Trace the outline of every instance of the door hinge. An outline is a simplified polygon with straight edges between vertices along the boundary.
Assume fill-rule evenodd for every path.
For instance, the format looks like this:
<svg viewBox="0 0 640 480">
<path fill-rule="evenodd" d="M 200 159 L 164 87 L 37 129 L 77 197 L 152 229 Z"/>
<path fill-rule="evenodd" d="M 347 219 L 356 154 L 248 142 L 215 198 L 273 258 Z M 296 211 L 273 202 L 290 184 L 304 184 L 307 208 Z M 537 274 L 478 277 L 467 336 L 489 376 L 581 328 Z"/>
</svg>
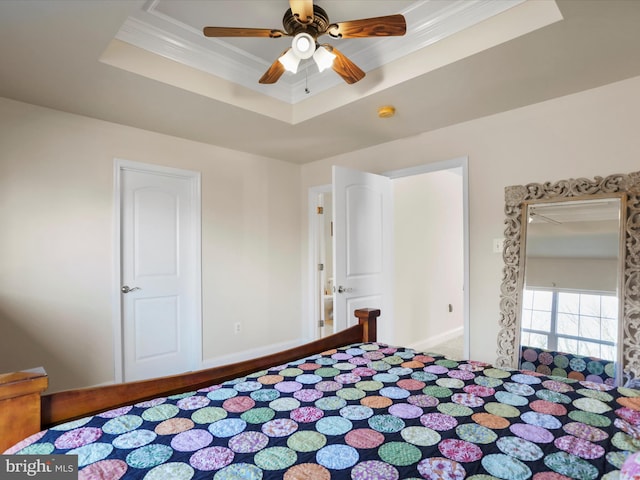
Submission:
<svg viewBox="0 0 640 480">
<path fill-rule="evenodd" d="M 324 264 L 320 263 L 319 265 L 318 263 L 318 271 L 324 271 Z"/>
<path fill-rule="evenodd" d="M 325 320 L 319 320 L 318 322 L 318 326 L 320 327 L 324 327 L 325 322 L 323 321 Z"/>
<path fill-rule="evenodd" d="M 323 206 L 317 206 L 317 214 L 321 215 L 322 213 L 323 215 L 324 211 Z"/>
</svg>

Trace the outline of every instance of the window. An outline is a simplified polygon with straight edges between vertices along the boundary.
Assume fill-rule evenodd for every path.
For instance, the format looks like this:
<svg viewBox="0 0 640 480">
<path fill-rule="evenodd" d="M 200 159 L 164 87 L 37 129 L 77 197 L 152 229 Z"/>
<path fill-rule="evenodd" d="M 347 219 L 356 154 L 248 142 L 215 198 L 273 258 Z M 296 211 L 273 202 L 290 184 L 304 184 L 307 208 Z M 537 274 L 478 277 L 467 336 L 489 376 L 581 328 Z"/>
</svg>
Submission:
<svg viewBox="0 0 640 480">
<path fill-rule="evenodd" d="M 602 293 L 536 289 L 525 289 L 523 295 L 522 336 L 521 341 L 522 345 L 615 361 L 618 326 L 618 301 L 615 295 Z"/>
</svg>

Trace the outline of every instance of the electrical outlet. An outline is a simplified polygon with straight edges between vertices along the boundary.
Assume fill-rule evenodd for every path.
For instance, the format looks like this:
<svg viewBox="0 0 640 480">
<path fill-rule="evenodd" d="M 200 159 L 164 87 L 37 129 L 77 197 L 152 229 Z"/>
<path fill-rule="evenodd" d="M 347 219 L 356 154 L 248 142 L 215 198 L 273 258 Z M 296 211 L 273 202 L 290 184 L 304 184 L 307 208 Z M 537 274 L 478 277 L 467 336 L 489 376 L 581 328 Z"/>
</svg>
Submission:
<svg viewBox="0 0 640 480">
<path fill-rule="evenodd" d="M 241 324 L 240 322 L 236 322 L 234 325 L 234 333 L 237 334 L 241 332 Z"/>
</svg>

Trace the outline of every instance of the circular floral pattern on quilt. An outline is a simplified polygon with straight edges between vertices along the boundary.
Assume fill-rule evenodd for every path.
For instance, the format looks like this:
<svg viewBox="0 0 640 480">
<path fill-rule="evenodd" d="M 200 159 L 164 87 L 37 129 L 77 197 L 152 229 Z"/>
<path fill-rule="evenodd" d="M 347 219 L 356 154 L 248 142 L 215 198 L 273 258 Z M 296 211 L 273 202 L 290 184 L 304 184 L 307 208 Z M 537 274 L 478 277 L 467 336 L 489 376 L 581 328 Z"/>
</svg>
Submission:
<svg viewBox="0 0 640 480">
<path fill-rule="evenodd" d="M 192 421 L 198 424 L 209 424 L 227 417 L 228 413 L 225 409 L 218 407 L 206 407 L 198 410 L 194 412 L 191 416 Z"/>
<path fill-rule="evenodd" d="M 353 466 L 359 461 L 359 454 L 356 449 L 348 445 L 335 444 L 326 446 L 319 450 L 316 455 L 316 459 L 319 464 L 329 469 L 336 470 L 343 470 Z"/>
<path fill-rule="evenodd" d="M 574 421 L 583 423 L 591 426 L 598 427 L 607 427 L 611 424 L 611 420 L 606 416 L 590 412 L 577 410 L 573 410 L 569 412 L 568 417 Z"/>
<path fill-rule="evenodd" d="M 418 470 L 422 477 L 428 479 L 436 479 L 459 480 L 466 478 L 466 472 L 462 466 L 458 462 L 442 457 L 432 457 L 421 460 L 418 465 Z"/>
<path fill-rule="evenodd" d="M 557 452 L 545 456 L 544 461 L 545 465 L 557 473 L 568 477 L 589 480 L 595 480 L 599 475 L 597 468 L 593 465 L 584 460 L 566 452 Z"/>
<path fill-rule="evenodd" d="M 517 437 L 510 436 L 512 437 L 502 437 L 497 440 L 496 444 L 503 453 L 523 461 L 534 461 L 543 457 L 543 450 L 536 444 L 530 441 Z"/>
<path fill-rule="evenodd" d="M 297 461 L 297 453 L 293 450 L 287 447 L 280 447 L 276 446 L 263 449 L 255 454 L 254 459 L 255 464 L 260 468 L 267 471 L 276 470 L 280 470 L 291 466 Z"/>
<path fill-rule="evenodd" d="M 439 451 L 446 457 L 452 460 L 463 463 L 476 461 L 483 457 L 482 451 L 478 445 L 467 441 L 454 439 L 444 439 L 438 445 Z"/>
<path fill-rule="evenodd" d="M 320 465 L 311 463 L 304 463 L 302 464 L 298 464 L 291 467 L 285 472 L 283 480 L 300 480 L 304 479 L 323 480 L 331 480 L 331 473 L 324 467 Z M 240 478 L 244 480 L 246 477 L 236 477 L 235 480 Z"/>
<path fill-rule="evenodd" d="M 450 430 L 454 428 L 459 424 L 456 418 L 450 415 L 439 413 L 428 413 L 420 417 L 421 424 L 434 430 L 439 431 L 445 431 Z"/>
<path fill-rule="evenodd" d="M 545 400 L 535 400 L 529 403 L 529 407 L 536 412 L 556 416 L 562 416 L 567 414 L 567 410 L 565 406 L 561 404 L 556 403 Z"/>
<path fill-rule="evenodd" d="M 316 422 L 315 428 L 319 432 L 329 436 L 338 436 L 343 435 L 350 431 L 353 427 L 353 423 L 348 419 L 338 416 L 331 416 L 329 417 L 324 417 Z"/>
<path fill-rule="evenodd" d="M 426 427 L 411 426 L 403 429 L 400 432 L 403 439 L 408 443 L 419 446 L 429 446 L 436 445 L 441 439 L 441 435 L 436 431 Z"/>
<path fill-rule="evenodd" d="M 70 449 L 75 448 L 95 442 L 102 436 L 104 430 L 94 427 L 83 427 L 68 431 L 61 435 L 55 442 L 55 447 L 59 449 Z M 122 432 L 126 432 L 131 430 L 131 424 L 128 423 L 128 429 L 122 428 Z M 113 428 L 111 430 L 118 433 L 121 430 Z M 140 425 L 137 422 L 136 425 Z"/>
<path fill-rule="evenodd" d="M 327 437 L 324 435 L 318 432 L 307 430 L 297 431 L 290 436 L 287 441 L 287 446 L 291 449 L 298 452 L 311 452 L 316 451 L 325 446 L 327 442 Z"/>
<path fill-rule="evenodd" d="M 495 395 L 495 389 L 490 387 L 475 384 L 466 385 L 463 390 L 467 393 L 475 395 L 479 397 L 489 397 Z"/>
<path fill-rule="evenodd" d="M 398 470 L 388 463 L 376 460 L 371 460 L 369 461 L 365 461 L 358 464 L 351 470 L 351 476 L 352 480 L 396 480 L 400 479 Z M 314 480 L 318 477 L 307 477 Z"/>
<path fill-rule="evenodd" d="M 518 374 L 515 374 L 510 377 L 513 382 L 529 385 L 536 385 L 542 383 L 541 379 L 534 375 L 522 373 Z"/>
<path fill-rule="evenodd" d="M 626 407 L 615 409 L 615 414 L 619 417 L 623 419 L 631 424 L 636 426 L 640 425 L 640 411 L 634 410 Z"/>
<path fill-rule="evenodd" d="M 248 480 L 261 480 L 263 476 L 263 471 L 255 465 L 246 463 L 235 463 L 237 464 L 232 464 L 222 469 L 215 473 L 213 480 L 235 480 L 239 479 Z"/>
<path fill-rule="evenodd" d="M 167 461 L 173 454 L 173 450 L 170 446 L 159 444 L 161 445 L 148 445 L 137 449 L 128 454 L 126 458 L 126 461 L 129 466 L 140 469 L 155 467 Z"/>
<path fill-rule="evenodd" d="M 152 468 L 145 476 L 145 480 L 163 480 L 169 478 L 176 480 L 190 480 L 194 474 L 194 469 L 190 466 L 184 463 L 176 462 L 169 462 Z"/>
<path fill-rule="evenodd" d="M 460 425 L 455 429 L 456 433 L 460 439 L 465 440 L 471 443 L 480 444 L 489 444 L 494 442 L 498 437 L 496 433 L 490 429 L 481 425 L 472 423 Z"/>
<path fill-rule="evenodd" d="M 287 412 L 291 411 L 300 407 L 301 403 L 295 396 L 294 398 L 288 397 L 280 397 L 270 401 L 268 405 L 270 409 L 271 409 L 277 412 Z"/>
<path fill-rule="evenodd" d="M 592 398 L 597 399 L 604 402 L 610 402 L 613 400 L 613 396 L 605 391 L 601 391 L 592 389 L 583 388 L 576 391 L 581 395 Z"/>
<path fill-rule="evenodd" d="M 108 472 L 109 478 L 111 480 L 120 480 L 128 470 L 127 462 L 117 459 L 113 459 L 111 460 L 101 460 L 86 466 L 82 471 L 84 477 L 89 479 L 93 478 L 100 479 L 103 475 L 104 472 Z"/>
<path fill-rule="evenodd" d="M 555 437 L 550 431 L 545 428 L 539 426 L 527 424 L 518 423 L 510 426 L 510 431 L 515 435 L 526 440 L 543 444 L 552 443 Z"/>
<path fill-rule="evenodd" d="M 262 480 L 267 477 L 288 480 L 328 480 L 335 478 L 366 480 L 468 479 L 473 480 L 544 480 L 589 479 L 618 480 L 626 458 L 640 447 L 640 392 L 624 387 L 613 387 L 588 375 L 606 374 L 607 364 L 586 360 L 580 378 L 546 377 L 538 373 L 497 368 L 478 362 L 461 362 L 429 354 L 371 343 L 332 350 L 193 392 L 145 401 L 60 425 L 20 443 L 12 453 L 34 454 L 77 453 L 82 477 L 118 480 L 131 471 L 145 480 L 164 479 Z M 574 358 L 562 355 L 537 357 L 531 361 L 552 369 L 564 369 Z"/>
<path fill-rule="evenodd" d="M 378 449 L 378 454 L 383 461 L 395 466 L 407 466 L 418 462 L 421 457 L 421 450 L 414 445 L 403 442 L 384 442 Z"/>
<path fill-rule="evenodd" d="M 602 457 L 604 455 L 605 451 L 603 447 L 590 441 L 569 435 L 565 435 L 565 436 L 558 438 L 554 441 L 555 446 L 560 449 L 583 459 L 594 459 Z"/>
<path fill-rule="evenodd" d="M 544 400 L 556 403 L 569 404 L 572 402 L 571 397 L 568 396 L 562 393 L 557 392 L 545 389 L 536 391 L 536 396 L 541 399 Z"/>
<path fill-rule="evenodd" d="M 349 431 L 345 437 L 345 441 L 348 445 L 358 449 L 367 449 L 376 448 L 384 442 L 385 438 L 383 434 L 377 431 L 367 428 L 362 428 Z"/>
<path fill-rule="evenodd" d="M 498 430 L 506 428 L 511 424 L 506 418 L 491 414 L 491 413 L 480 412 L 472 415 L 472 420 L 476 423 L 485 427 L 489 428 L 493 430 Z"/>
<path fill-rule="evenodd" d="M 519 480 L 524 480 L 530 478 L 532 473 L 529 467 L 524 463 L 516 458 L 503 454 L 491 454 L 486 456 L 482 460 L 482 465 L 490 474 L 502 479 Z"/>
<path fill-rule="evenodd" d="M 382 433 L 396 433 L 402 430 L 405 426 L 405 421 L 399 418 L 392 415 L 384 414 L 382 415 L 376 415 L 372 417 L 368 420 L 369 426 L 373 429 Z"/>
<path fill-rule="evenodd" d="M 360 402 L 361 405 L 368 407 L 372 409 L 382 409 L 386 408 L 390 406 L 394 403 L 392 399 L 376 395 L 371 395 L 373 396 L 368 396 L 361 399 Z"/>
<path fill-rule="evenodd" d="M 496 400 L 501 403 L 517 407 L 518 406 L 523 406 L 528 404 L 529 402 L 527 398 L 507 391 L 500 391 L 495 394 Z"/>
<path fill-rule="evenodd" d="M 490 402 L 484 405 L 484 409 L 489 413 L 498 416 L 506 418 L 515 418 L 519 417 L 521 413 L 519 409 L 513 406 L 501 403 L 495 402 Z"/>
<path fill-rule="evenodd" d="M 229 448 L 236 453 L 253 453 L 259 451 L 267 446 L 269 442 L 269 437 L 262 432 L 248 431 L 239 434 L 231 438 L 228 443 Z"/>
<path fill-rule="evenodd" d="M 148 444 L 152 442 L 156 439 L 157 435 L 155 432 L 143 429 L 139 429 L 121 435 L 113 439 L 112 444 L 115 447 L 121 449 L 134 449 Z"/>
<path fill-rule="evenodd" d="M 233 451 L 225 447 L 215 446 L 213 447 L 203 448 L 194 453 L 190 458 L 190 465 L 199 470 L 207 471 L 218 470 L 226 466 L 232 462 L 235 455 Z"/>
<path fill-rule="evenodd" d="M 563 430 L 567 433 L 579 438 L 593 442 L 599 442 L 608 438 L 609 436 L 606 432 L 598 428 L 579 422 L 570 422 L 563 425 Z"/>
</svg>

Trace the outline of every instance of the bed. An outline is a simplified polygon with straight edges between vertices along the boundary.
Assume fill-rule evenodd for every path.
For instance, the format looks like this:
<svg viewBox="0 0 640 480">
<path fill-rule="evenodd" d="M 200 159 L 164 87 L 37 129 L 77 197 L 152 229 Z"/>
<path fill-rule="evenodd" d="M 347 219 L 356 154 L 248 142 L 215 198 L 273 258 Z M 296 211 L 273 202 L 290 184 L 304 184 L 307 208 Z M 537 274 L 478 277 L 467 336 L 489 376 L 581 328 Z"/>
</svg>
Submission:
<svg viewBox="0 0 640 480">
<path fill-rule="evenodd" d="M 38 427 L 28 427 L 20 434 L 28 438 L 5 440 L 12 429 L 0 430 L 0 435 L 7 454 L 77 454 L 80 479 L 248 479 L 323 480 L 331 478 L 361 480 L 428 479 L 618 479 L 623 462 L 640 447 L 640 391 L 528 371 L 498 369 L 481 362 L 452 360 L 436 354 L 377 343 L 375 322 L 380 310 L 357 310 L 359 324 L 340 335 L 326 338 L 307 346 L 205 374 L 191 374 L 187 384 L 177 385 L 183 376 L 157 382 L 138 382 L 125 399 L 126 385 L 40 396 L 41 384 L 12 398 L 38 398 L 41 412 L 24 411 L 25 406 L 0 405 L 1 419 L 35 416 Z M 0 389 L 0 402 L 10 399 L 4 384 Z M 38 372 L 29 372 L 37 382 Z"/>
</svg>

